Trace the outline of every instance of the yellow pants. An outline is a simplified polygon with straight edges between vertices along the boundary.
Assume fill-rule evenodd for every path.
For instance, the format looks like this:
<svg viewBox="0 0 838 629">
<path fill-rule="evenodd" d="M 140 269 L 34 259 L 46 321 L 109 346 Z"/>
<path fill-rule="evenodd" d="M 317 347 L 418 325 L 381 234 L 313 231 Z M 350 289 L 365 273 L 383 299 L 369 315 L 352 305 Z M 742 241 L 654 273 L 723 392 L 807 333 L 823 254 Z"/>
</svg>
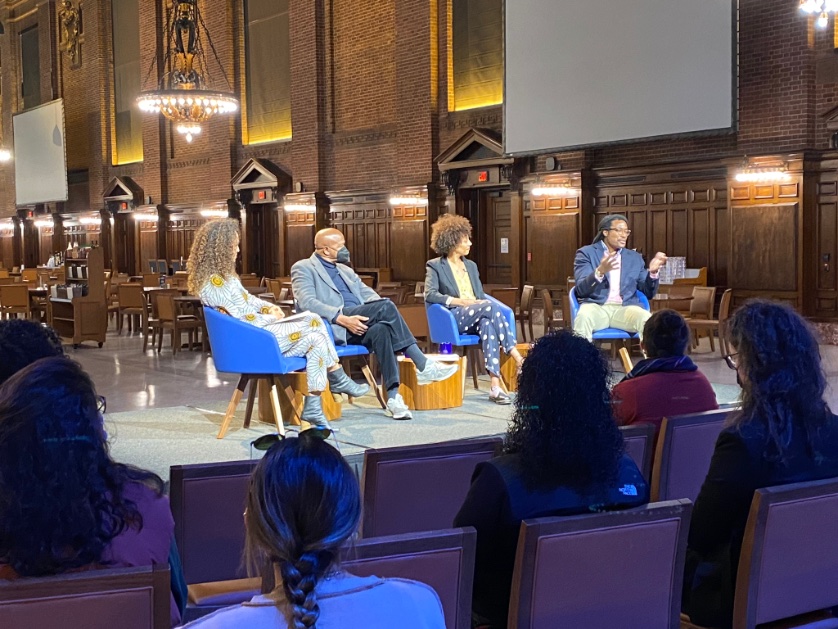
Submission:
<svg viewBox="0 0 838 629">
<path fill-rule="evenodd" d="M 647 320 L 651 317 L 652 313 L 637 305 L 624 306 L 613 304 L 600 305 L 593 303 L 582 303 L 574 320 L 573 331 L 591 341 L 593 332 L 608 328 L 615 328 L 632 333 L 636 332 L 642 335 L 643 328 Z"/>
</svg>

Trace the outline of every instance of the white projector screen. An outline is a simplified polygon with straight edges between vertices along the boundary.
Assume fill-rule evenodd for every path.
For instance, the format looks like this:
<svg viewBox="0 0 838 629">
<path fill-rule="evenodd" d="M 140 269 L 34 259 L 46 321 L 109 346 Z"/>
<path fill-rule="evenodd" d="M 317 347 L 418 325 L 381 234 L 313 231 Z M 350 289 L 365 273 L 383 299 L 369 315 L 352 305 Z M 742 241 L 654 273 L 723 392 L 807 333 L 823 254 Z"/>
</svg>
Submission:
<svg viewBox="0 0 838 629">
<path fill-rule="evenodd" d="M 517 154 L 643 138 L 733 128 L 735 104 L 734 73 L 734 2 L 730 0 L 505 0 L 505 56 L 504 139 L 506 153 Z"/>
<path fill-rule="evenodd" d="M 65 129 L 63 100 L 59 99 L 17 114 L 13 118 L 14 144 L 14 159 L 16 198 L 17 205 L 25 205 L 68 200 L 68 192 L 65 143 Z"/>
</svg>

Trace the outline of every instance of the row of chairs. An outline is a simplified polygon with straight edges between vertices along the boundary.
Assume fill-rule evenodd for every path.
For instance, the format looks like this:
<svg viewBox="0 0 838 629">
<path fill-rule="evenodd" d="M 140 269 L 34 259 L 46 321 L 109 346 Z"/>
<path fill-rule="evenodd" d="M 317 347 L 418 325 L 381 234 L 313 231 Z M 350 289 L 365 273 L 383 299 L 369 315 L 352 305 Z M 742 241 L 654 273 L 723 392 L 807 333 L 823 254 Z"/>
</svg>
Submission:
<svg viewBox="0 0 838 629">
<path fill-rule="evenodd" d="M 196 307 L 192 313 L 184 313 L 175 300 L 182 292 L 178 289 L 163 289 L 146 292 L 140 283 L 120 283 L 117 287 L 118 304 L 116 305 L 117 329 L 121 335 L 126 318 L 128 322 L 129 332 L 138 328 L 143 335 L 143 353 L 147 350 L 149 337 L 153 348 L 157 342 L 157 352 L 161 351 L 164 331 L 170 331 L 173 353 L 177 353 L 181 345 L 183 331 L 188 333 L 189 348 L 197 342 L 199 333 L 203 339 L 202 343 L 205 350 L 207 343 L 201 309 Z"/>
</svg>

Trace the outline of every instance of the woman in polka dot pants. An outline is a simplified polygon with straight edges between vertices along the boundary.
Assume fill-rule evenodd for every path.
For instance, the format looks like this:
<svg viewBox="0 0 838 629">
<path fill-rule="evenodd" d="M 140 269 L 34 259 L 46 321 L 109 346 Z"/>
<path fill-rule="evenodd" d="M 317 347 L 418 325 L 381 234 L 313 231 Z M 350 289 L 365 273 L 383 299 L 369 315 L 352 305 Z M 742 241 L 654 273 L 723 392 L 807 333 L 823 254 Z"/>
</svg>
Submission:
<svg viewBox="0 0 838 629">
<path fill-rule="evenodd" d="M 464 217 L 453 215 L 444 215 L 432 226 L 431 247 L 441 255 L 426 264 L 425 303 L 439 303 L 451 309 L 461 334 L 478 334 L 481 340 L 486 369 L 491 379 L 490 401 L 500 404 L 510 404 L 510 397 L 500 388 L 500 352 L 501 348 L 520 365 L 524 360 L 516 348 L 515 332 L 511 328 L 497 305 L 485 297 L 476 264 L 466 258 L 471 248 L 471 224 Z"/>
</svg>

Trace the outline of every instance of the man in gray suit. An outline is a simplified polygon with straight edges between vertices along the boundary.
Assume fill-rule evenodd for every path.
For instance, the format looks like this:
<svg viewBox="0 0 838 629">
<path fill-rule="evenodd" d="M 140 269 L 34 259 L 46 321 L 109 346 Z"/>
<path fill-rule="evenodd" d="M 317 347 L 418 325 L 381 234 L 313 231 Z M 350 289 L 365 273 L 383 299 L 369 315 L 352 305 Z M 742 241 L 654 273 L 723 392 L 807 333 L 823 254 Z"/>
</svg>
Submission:
<svg viewBox="0 0 838 629">
<path fill-rule="evenodd" d="M 458 364 L 437 362 L 427 358 L 416 345 L 416 341 L 393 302 L 382 298 L 372 289 L 365 285 L 351 267 L 347 266 L 350 258 L 344 236 L 339 230 L 330 228 L 318 231 L 315 237 L 315 250 L 310 258 L 296 262 L 291 270 L 293 292 L 300 309 L 316 313 L 331 323 L 337 345 L 351 344 L 362 345 L 377 356 L 388 397 L 387 406 L 394 419 L 411 419 L 412 415 L 398 391 L 400 380 L 396 352 L 402 352 L 415 363 L 417 371 L 417 380 L 420 385 L 447 379 L 457 371 Z"/>
</svg>

